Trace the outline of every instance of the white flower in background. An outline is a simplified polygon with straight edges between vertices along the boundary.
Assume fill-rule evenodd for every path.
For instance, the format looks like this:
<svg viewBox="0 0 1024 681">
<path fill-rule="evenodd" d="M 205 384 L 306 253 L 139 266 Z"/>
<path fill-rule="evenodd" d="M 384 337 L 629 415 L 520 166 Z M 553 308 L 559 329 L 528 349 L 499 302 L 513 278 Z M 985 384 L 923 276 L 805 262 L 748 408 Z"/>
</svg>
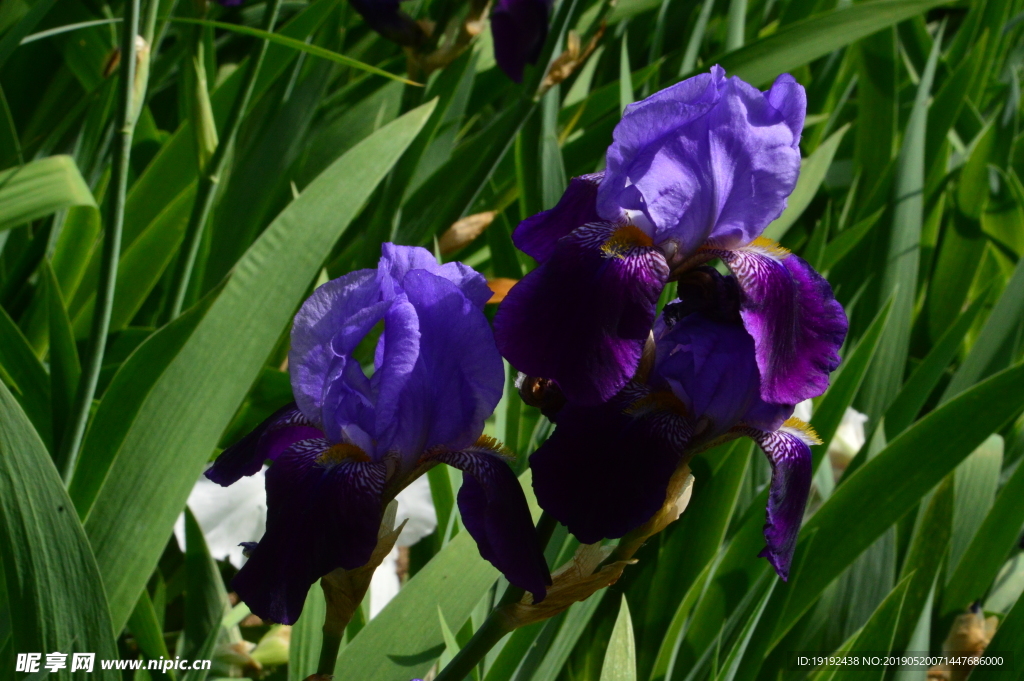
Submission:
<svg viewBox="0 0 1024 681">
<path fill-rule="evenodd" d="M 244 562 L 242 542 L 255 542 L 261 539 L 265 530 L 267 507 L 264 467 L 259 473 L 248 477 L 243 477 L 231 486 L 223 487 L 201 475 L 190 494 L 187 502 L 204 534 L 211 555 L 218 560 L 227 560 L 238 569 Z M 419 477 L 398 495 L 397 524 L 408 519 L 394 549 L 374 573 L 371 583 L 369 604 L 371 617 L 377 614 L 398 592 L 400 585 L 397 569 L 399 547 L 409 547 L 434 531 L 437 522 L 427 477 Z M 174 532 L 180 548 L 185 551 L 184 513 L 175 524 Z"/>
<path fill-rule="evenodd" d="M 865 425 L 868 420 L 868 416 L 852 408 L 848 407 L 834 436 L 829 445 L 828 453 L 834 469 L 839 472 L 845 469 L 866 441 Z M 795 405 L 794 416 L 812 424 L 812 400 L 807 400 Z"/>
<path fill-rule="evenodd" d="M 242 542 L 257 542 L 265 531 L 267 508 L 264 467 L 259 473 L 239 479 L 235 485 L 223 487 L 201 475 L 189 496 L 187 503 L 203 532 L 212 557 L 218 560 L 227 560 L 238 569 L 244 562 Z M 184 552 L 185 544 L 184 513 L 175 524 L 174 531 L 179 546 Z"/>
</svg>

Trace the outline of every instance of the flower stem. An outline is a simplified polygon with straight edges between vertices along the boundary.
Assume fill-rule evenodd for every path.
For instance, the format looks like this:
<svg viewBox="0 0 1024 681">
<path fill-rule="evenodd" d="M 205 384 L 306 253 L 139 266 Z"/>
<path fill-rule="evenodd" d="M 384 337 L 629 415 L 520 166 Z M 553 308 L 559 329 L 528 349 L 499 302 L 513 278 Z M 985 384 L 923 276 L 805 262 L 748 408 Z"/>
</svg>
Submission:
<svg viewBox="0 0 1024 681">
<path fill-rule="evenodd" d="M 239 130 L 254 89 L 257 77 L 269 46 L 269 41 L 264 40 L 257 45 L 251 57 L 243 82 L 233 103 L 225 127 L 225 133 L 200 175 L 195 201 L 186 230 L 182 249 L 175 268 L 172 287 L 173 296 L 169 316 L 171 320 L 175 319 L 182 311 L 205 226 L 213 206 L 217 185 L 227 165 L 230 150 Z M 282 0 L 269 0 L 265 10 L 263 30 L 273 32 Z"/>
<path fill-rule="evenodd" d="M 318 664 L 316 674 L 330 676 L 334 674 L 334 670 L 342 639 L 344 633 L 344 629 L 340 634 L 330 631 L 325 627 L 323 632 L 320 655 Z"/>
<path fill-rule="evenodd" d="M 461 681 L 471 674 L 473 669 L 479 662 L 504 636 L 512 631 L 514 627 L 509 620 L 497 609 L 491 612 L 480 628 L 476 631 L 471 639 L 436 677 L 433 681 Z"/>
<path fill-rule="evenodd" d="M 504 606 L 520 600 L 525 593 L 523 589 L 509 584 L 498 604 L 468 642 L 439 674 L 434 681 L 462 681 L 494 646 L 507 634 L 515 629 L 515 625 L 504 613 Z M 543 549 L 547 546 L 557 524 L 556 520 L 548 512 L 543 512 L 537 524 L 537 532 Z"/>
<path fill-rule="evenodd" d="M 136 38 L 139 28 L 140 0 L 129 0 L 125 3 L 120 52 L 120 80 L 118 84 L 117 132 L 114 140 L 111 181 L 98 283 L 88 345 L 80 381 L 77 387 L 68 430 L 59 445 L 58 461 L 62 463 L 64 481 L 68 485 L 73 475 L 97 385 L 111 319 L 124 218 L 131 146 L 135 122 L 135 112 Z"/>
</svg>

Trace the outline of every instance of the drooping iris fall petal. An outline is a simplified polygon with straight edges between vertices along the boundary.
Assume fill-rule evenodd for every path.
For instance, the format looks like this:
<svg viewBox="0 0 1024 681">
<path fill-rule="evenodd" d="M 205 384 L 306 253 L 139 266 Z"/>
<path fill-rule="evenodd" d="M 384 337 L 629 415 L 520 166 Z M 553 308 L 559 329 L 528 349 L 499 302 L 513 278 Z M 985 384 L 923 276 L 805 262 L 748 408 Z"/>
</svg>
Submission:
<svg viewBox="0 0 1024 681">
<path fill-rule="evenodd" d="M 740 311 L 744 325 L 755 341 L 757 361 L 762 376 L 761 395 L 766 402 L 795 404 L 823 393 L 828 387 L 830 374 L 840 363 L 838 352 L 845 338 L 848 326 L 847 319 L 828 282 L 802 259 L 766 240 L 759 240 L 741 249 L 715 251 L 736 275 L 743 293 Z"/>
<path fill-rule="evenodd" d="M 555 432 L 530 458 L 535 493 L 542 508 L 562 523 L 583 543 L 594 543 L 604 538 L 618 538 L 645 522 L 664 504 L 667 487 L 691 435 L 689 424 L 677 411 L 677 401 L 668 393 L 657 394 L 631 383 L 619 395 L 605 403 L 588 407 L 569 404 L 557 413 Z"/>
<path fill-rule="evenodd" d="M 495 315 L 494 327 L 499 349 L 514 367 L 529 375 L 554 379 L 569 399 L 582 404 L 594 404 L 610 399 L 629 381 L 636 369 L 654 319 L 656 303 L 669 273 L 664 257 L 637 228 L 598 222 L 577 230 L 560 240 L 551 257 L 511 289 Z"/>
</svg>

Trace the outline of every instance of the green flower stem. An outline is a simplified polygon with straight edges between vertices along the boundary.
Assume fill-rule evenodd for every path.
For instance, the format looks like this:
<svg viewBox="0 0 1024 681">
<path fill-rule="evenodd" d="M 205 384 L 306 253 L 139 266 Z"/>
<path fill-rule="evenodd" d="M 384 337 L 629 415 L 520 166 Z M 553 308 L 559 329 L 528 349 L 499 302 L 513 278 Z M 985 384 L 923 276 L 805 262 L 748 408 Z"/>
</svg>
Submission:
<svg viewBox="0 0 1024 681">
<path fill-rule="evenodd" d="M 96 299 L 82 374 L 76 392 L 68 430 L 59 446 L 58 462 L 62 462 L 64 482 L 69 484 L 73 475 L 97 385 L 110 324 L 123 227 L 131 146 L 135 123 L 135 115 L 136 39 L 139 30 L 140 0 L 128 0 L 125 4 L 120 54 L 120 79 L 118 85 L 117 131 L 114 142 L 111 180 Z"/>
<path fill-rule="evenodd" d="M 434 681 L 462 681 L 495 645 L 506 635 L 515 629 L 515 624 L 503 613 L 503 606 L 521 600 L 525 590 L 510 584 L 498 604 L 468 642 L 439 674 Z M 542 547 L 547 546 L 557 524 L 556 520 L 547 512 L 543 512 L 537 524 L 537 531 Z"/>
<path fill-rule="evenodd" d="M 320 655 L 316 673 L 319 675 L 325 675 L 330 676 L 334 674 L 334 670 L 342 639 L 344 634 L 344 630 L 339 634 L 333 632 L 329 632 L 325 626 L 322 637 L 322 641 Z"/>
<path fill-rule="evenodd" d="M 174 320 L 182 311 L 205 226 L 213 206 L 217 185 L 226 167 L 230 149 L 239 130 L 254 89 L 257 77 L 269 46 L 269 41 L 264 40 L 259 43 L 251 57 L 243 82 L 230 111 L 225 127 L 225 135 L 220 141 L 205 167 L 201 172 L 194 205 L 186 231 L 182 249 L 175 268 L 172 290 L 173 295 L 169 318 Z M 272 33 L 281 5 L 281 0 L 269 0 L 264 17 L 264 30 Z"/>
</svg>

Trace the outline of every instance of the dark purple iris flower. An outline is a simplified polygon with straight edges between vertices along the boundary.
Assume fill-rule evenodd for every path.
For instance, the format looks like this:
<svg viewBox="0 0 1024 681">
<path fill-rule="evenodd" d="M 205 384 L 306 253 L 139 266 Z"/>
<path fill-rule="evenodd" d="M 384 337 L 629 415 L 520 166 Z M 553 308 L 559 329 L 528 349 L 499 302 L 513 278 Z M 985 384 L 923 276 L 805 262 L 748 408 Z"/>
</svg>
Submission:
<svg viewBox="0 0 1024 681">
<path fill-rule="evenodd" d="M 372 29 L 386 38 L 400 45 L 411 47 L 416 47 L 426 40 L 427 36 L 422 27 L 411 17 L 401 10 L 399 0 L 350 0 L 350 4 L 363 18 Z"/>
<path fill-rule="evenodd" d="M 526 65 L 536 63 L 547 37 L 551 0 L 498 0 L 491 17 L 491 28 L 493 37 L 495 58 L 502 71 L 512 80 L 518 83 L 522 81 L 523 72 Z"/>
<path fill-rule="evenodd" d="M 615 129 L 604 172 L 574 178 L 557 206 L 521 222 L 512 236 L 517 246 L 541 264 L 511 290 L 495 315 L 495 333 L 501 353 L 522 373 L 554 380 L 570 401 L 589 406 L 610 400 L 630 381 L 638 366 L 664 285 L 705 262 L 718 257 L 735 273 L 742 290 L 740 315 L 754 342 L 764 401 L 791 405 L 822 393 L 839 362 L 838 351 L 846 332 L 846 320 L 828 285 L 803 261 L 758 236 L 783 211 L 800 169 L 799 143 L 806 107 L 805 90 L 789 75 L 781 75 L 765 93 L 713 66 L 710 73 L 696 76 L 629 106 Z"/>
<path fill-rule="evenodd" d="M 521 222 L 513 236 L 517 246 L 541 263 L 506 296 L 493 322 L 500 351 L 534 385 L 547 386 L 542 402 L 557 427 L 551 438 L 530 458 L 538 502 L 585 543 L 619 537 L 646 521 L 662 506 L 671 474 L 694 453 L 732 437 L 750 436 L 766 451 L 773 469 L 764 555 L 786 579 L 810 486 L 812 429 L 790 417 L 795 404 L 825 392 L 847 330 L 847 320 L 828 283 L 803 260 L 759 235 L 783 211 L 800 171 L 799 143 L 806 107 L 805 90 L 789 75 L 780 76 L 765 93 L 715 67 L 709 72 L 689 79 L 628 107 L 614 132 L 605 172 L 574 178 L 557 206 Z M 679 298 L 655 321 L 656 305 L 667 282 L 679 281 Z M 726 278 L 704 263 L 720 259 L 733 274 Z"/>
<path fill-rule="evenodd" d="M 534 488 L 541 506 L 564 524 L 584 544 L 607 538 L 620 537 L 644 522 L 663 505 L 671 475 L 690 454 L 735 437 L 746 436 L 756 441 L 767 455 L 773 469 L 765 527 L 766 549 L 761 553 L 786 580 L 812 478 L 810 445 L 819 443 L 809 426 L 791 417 L 794 405 L 765 402 L 754 340 L 741 318 L 741 289 L 735 277 L 725 277 L 706 265 L 689 272 L 680 283 L 680 299 L 669 304 L 655 322 L 652 343 L 653 357 L 643 379 L 632 379 L 612 400 L 596 405 L 568 404 L 550 416 L 557 426 L 552 436 L 531 458 Z"/>
<path fill-rule="evenodd" d="M 324 284 L 305 302 L 293 321 L 289 365 L 295 402 L 279 410 L 240 442 L 224 451 L 205 475 L 223 486 L 260 470 L 265 460 L 273 461 L 266 475 L 268 515 L 266 532 L 231 585 L 257 616 L 290 625 L 299 617 L 308 590 L 316 580 L 337 568 L 352 569 L 365 565 L 375 547 L 384 507 L 407 483 L 439 461 L 465 472 L 457 501 L 466 527 L 477 542 L 481 555 L 505 574 L 509 581 L 543 599 L 550 577 L 522 490 L 498 443 L 480 433 L 501 396 L 505 374 L 483 308 L 491 293 L 483 276 L 461 263 L 438 264 L 426 249 L 386 244 L 377 270 L 359 270 Z M 370 377 L 353 355 L 361 342 L 382 323 Z"/>
</svg>

